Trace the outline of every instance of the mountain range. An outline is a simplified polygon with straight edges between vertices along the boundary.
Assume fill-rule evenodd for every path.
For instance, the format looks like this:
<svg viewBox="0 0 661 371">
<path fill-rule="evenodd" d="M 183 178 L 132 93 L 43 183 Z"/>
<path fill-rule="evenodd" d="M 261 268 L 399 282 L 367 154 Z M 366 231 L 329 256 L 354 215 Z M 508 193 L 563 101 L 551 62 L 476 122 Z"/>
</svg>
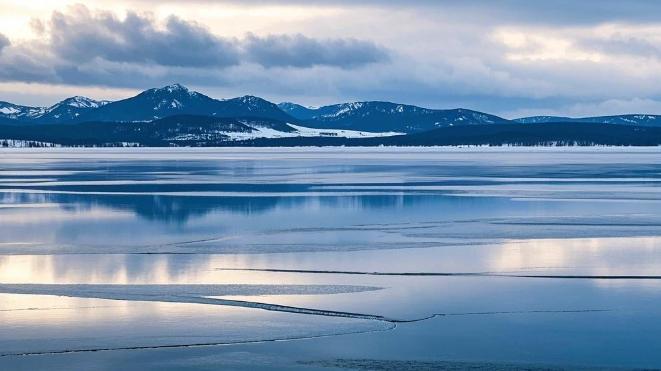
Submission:
<svg viewBox="0 0 661 371">
<path fill-rule="evenodd" d="M 623 115 L 601 116 L 576 118 L 557 116 L 536 116 L 514 119 L 514 122 L 527 124 L 532 123 L 550 123 L 554 122 L 577 123 L 599 123 L 625 125 L 652 126 L 657 126 L 661 127 L 661 115 L 637 114 L 625 114 Z"/>
<path fill-rule="evenodd" d="M 101 121 L 117 122 L 115 121 L 132 122 L 151 121 L 175 115 L 196 115 L 218 117 L 256 117 L 283 120 L 292 119 L 274 104 L 257 97 L 247 96 L 224 100 L 217 100 L 200 93 L 192 91 L 178 83 L 161 88 L 149 89 L 133 97 L 113 102 L 105 101 L 97 101 L 83 97 L 74 97 L 66 99 L 50 107 L 30 107 L 17 105 L 5 102 L 0 102 L 0 117 L 16 120 L 17 122 L 37 124 L 56 124 Z"/>
<path fill-rule="evenodd" d="M 56 139 L 60 142 L 101 145 L 108 142 L 130 142 L 135 139 L 139 145 L 218 145 L 223 142 L 254 141 L 261 138 L 276 139 L 299 137 L 320 137 L 361 139 L 443 132 L 468 133 L 493 132 L 494 127 L 519 131 L 537 130 L 549 133 L 542 125 L 562 123 L 557 129 L 571 128 L 579 124 L 608 124 L 589 127 L 608 131 L 615 125 L 637 128 L 661 128 L 661 115 L 633 114 L 576 118 L 556 116 L 535 116 L 509 120 L 495 115 L 461 108 L 453 109 L 432 109 L 397 103 L 374 101 L 343 103 L 314 108 L 288 102 L 278 104 L 250 95 L 229 99 L 215 99 L 177 84 L 158 88 L 148 89 L 133 97 L 116 101 L 99 101 L 79 96 L 68 98 L 50 107 L 31 107 L 0 101 L 0 140 L 21 138 L 28 141 L 37 138 L 46 142 Z M 456 127 L 466 128 L 460 130 L 438 131 Z M 84 132 L 86 137 L 71 141 Z"/>
<path fill-rule="evenodd" d="M 422 108 L 416 106 L 376 101 L 362 102 L 345 103 L 314 108 L 308 108 L 292 103 L 282 103 L 278 105 L 281 109 L 297 119 L 301 120 L 308 126 L 318 128 L 338 128 L 368 131 L 396 131 L 408 133 L 418 132 L 457 125 L 503 124 L 511 121 L 490 114 L 464 109 L 454 109 L 442 110 Z"/>
</svg>

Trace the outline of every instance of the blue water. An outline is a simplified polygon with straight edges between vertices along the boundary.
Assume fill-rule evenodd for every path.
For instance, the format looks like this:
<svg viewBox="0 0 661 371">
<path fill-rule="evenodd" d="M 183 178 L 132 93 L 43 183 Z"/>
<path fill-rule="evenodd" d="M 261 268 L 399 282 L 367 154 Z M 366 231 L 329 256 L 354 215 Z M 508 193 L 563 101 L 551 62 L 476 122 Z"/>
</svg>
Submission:
<svg viewBox="0 0 661 371">
<path fill-rule="evenodd" d="M 318 362 L 343 359 L 475 362 L 506 368 L 513 364 L 565 367 L 661 367 L 660 318 L 661 258 L 661 149 L 400 149 L 374 148 L 368 149 L 258 149 L 5 150 L 0 153 L 0 353 L 0 365 L 20 369 L 80 367 L 94 369 L 202 369 L 220 367 L 232 369 L 328 369 Z M 219 299 L 241 301 L 239 306 L 200 302 L 184 292 L 165 298 L 149 291 L 149 285 L 216 285 Z M 386 320 L 304 313 L 298 309 L 379 316 Z M 293 307 L 293 312 L 255 307 L 254 303 Z M 272 285 L 273 289 L 256 293 L 253 285 Z M 288 292 L 285 285 L 301 285 L 309 288 Z"/>
</svg>

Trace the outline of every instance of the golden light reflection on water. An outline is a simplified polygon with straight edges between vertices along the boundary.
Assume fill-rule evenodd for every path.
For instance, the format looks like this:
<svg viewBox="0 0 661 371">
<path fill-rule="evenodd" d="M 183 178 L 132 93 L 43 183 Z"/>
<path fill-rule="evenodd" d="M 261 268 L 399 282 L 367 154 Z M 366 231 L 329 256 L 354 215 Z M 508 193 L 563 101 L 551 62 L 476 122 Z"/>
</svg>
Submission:
<svg viewBox="0 0 661 371">
<path fill-rule="evenodd" d="M 349 270 L 355 270 L 352 261 L 375 261 L 380 263 L 383 271 L 400 271 L 414 265 L 416 255 L 404 250 L 350 252 L 336 253 L 343 258 L 329 259 L 329 254 L 305 254 L 239 255 L 161 255 L 157 256 L 133 255 L 16 255 L 0 256 L 0 283 L 102 283 L 125 284 L 172 283 L 188 284 L 193 283 L 260 283 L 296 281 L 313 282 L 319 279 L 308 275 L 278 274 L 225 270 L 217 270 L 222 267 L 233 268 L 253 267 L 340 269 L 345 265 L 352 265 Z M 461 247 L 450 247 L 435 249 L 421 249 L 417 252 L 428 261 L 439 261 L 445 266 L 456 266 L 455 270 L 462 270 L 504 272 L 530 270 L 574 271 L 581 274 L 658 274 L 661 270 L 661 256 L 657 253 L 661 247 L 661 237 L 638 237 L 631 238 L 550 239 L 536 240 L 514 240 L 482 247 L 472 247 L 463 252 Z"/>
<path fill-rule="evenodd" d="M 494 248 L 488 259 L 490 271 L 503 272 L 527 270 L 572 270 L 578 274 L 591 275 L 651 275 L 661 273 L 661 257 L 658 253 L 661 249 L 661 237 L 620 237 L 616 238 L 551 239 L 541 239 L 505 241 L 500 248 Z"/>
<path fill-rule="evenodd" d="M 271 284 L 351 282 L 352 276 L 323 275 L 226 270 L 219 268 L 267 268 L 337 270 L 368 270 L 392 272 L 436 271 L 447 272 L 532 272 L 544 274 L 617 275 L 658 275 L 661 270 L 661 237 L 638 237 L 634 238 L 608 238 L 513 240 L 487 245 L 445 247 L 441 248 L 323 253 L 245 254 L 211 255 L 192 254 L 188 255 L 0 255 L 0 283 L 33 283 L 52 284 L 63 283 L 112 284 Z"/>
<path fill-rule="evenodd" d="M 420 270 L 429 270 L 434 260 L 444 262 L 446 270 L 453 266 L 479 271 L 506 272 L 532 272 L 538 274 L 631 275 L 658 274 L 661 270 L 661 258 L 657 258 L 661 243 L 660 237 L 610 238 L 521 240 L 481 246 L 429 249 L 293 254 L 235 255 L 84 255 L 0 256 L 0 283 L 89 284 L 354 284 L 381 287 L 385 290 L 348 294 L 326 295 L 291 295 L 235 296 L 230 299 L 353 312 L 386 313 L 401 317 L 415 317 L 455 302 L 463 303 L 471 310 L 477 310 L 484 304 L 480 300 L 494 293 L 510 293 L 511 288 L 517 288 L 512 295 L 536 295 L 549 286 L 570 291 L 590 287 L 616 294 L 639 292 L 645 295 L 656 294 L 661 286 L 656 280 L 581 280 L 495 279 L 488 277 L 384 277 L 219 270 L 220 267 L 241 267 L 319 268 L 338 269 L 358 261 L 377 260 L 383 271 L 413 270 L 417 255 L 430 263 Z M 135 321 L 156 321 L 166 326 L 182 318 L 196 318 L 237 313 L 249 318 L 264 311 L 209 305 L 90 299 L 37 295 L 20 295 L 0 294 L 0 323 L 16 328 L 61 327 L 81 328 L 107 325 L 108 321 L 117 321 L 128 328 Z M 508 299 L 492 305 L 509 309 Z M 342 255 L 340 259 L 329 259 L 331 255 Z M 457 310 L 450 304 L 447 311 Z"/>
<path fill-rule="evenodd" d="M 52 284 L 74 283 L 93 284 L 258 284 L 303 283 L 319 280 L 313 277 L 306 279 L 293 274 L 276 274 L 264 272 L 255 272 L 224 270 L 216 269 L 220 267 L 250 267 L 262 261 L 257 257 L 234 255 L 222 256 L 216 255 L 172 256 L 96 255 L 9 255 L 0 257 L 0 283 L 29 283 Z M 261 266 L 269 266 L 263 262 Z"/>
</svg>

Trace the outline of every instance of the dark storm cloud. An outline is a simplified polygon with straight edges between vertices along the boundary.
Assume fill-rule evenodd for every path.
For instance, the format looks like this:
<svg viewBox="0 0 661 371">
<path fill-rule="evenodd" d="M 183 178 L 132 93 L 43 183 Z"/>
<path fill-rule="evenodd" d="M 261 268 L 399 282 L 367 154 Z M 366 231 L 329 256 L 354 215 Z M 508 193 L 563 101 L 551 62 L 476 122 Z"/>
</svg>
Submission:
<svg viewBox="0 0 661 371">
<path fill-rule="evenodd" d="M 123 19 L 110 12 L 90 11 L 85 5 L 76 5 L 63 12 L 56 11 L 46 22 L 33 22 L 44 33 L 45 39 L 12 44 L 0 33 L 0 81 L 58 83 L 77 85 L 96 85 L 122 87 L 140 87 L 170 81 L 197 81 L 209 84 L 217 83 L 228 69 L 248 65 L 268 70 L 273 67 L 287 67 L 295 70 L 321 66 L 345 70 L 388 60 L 388 51 L 372 42 L 350 38 L 316 39 L 299 34 L 291 35 L 272 35 L 261 37 L 249 33 L 243 38 L 225 37 L 213 34 L 203 25 L 170 15 L 162 24 L 150 16 L 129 11 Z"/>
<path fill-rule="evenodd" d="M 129 11 L 123 20 L 108 12 L 92 13 L 84 6 L 78 6 L 70 13 L 55 12 L 51 18 L 50 25 L 51 46 L 54 53 L 61 58 L 81 63 L 97 58 L 115 62 L 155 64 L 166 66 L 209 67 L 214 66 L 219 67 L 237 64 L 239 60 L 239 53 L 232 40 L 223 39 L 212 34 L 205 28 L 195 23 L 182 20 L 174 16 L 168 17 L 164 29 L 160 30 L 152 19 Z"/>
<path fill-rule="evenodd" d="M 0 49 L 0 81 L 39 82 L 45 82 L 50 83 L 57 82 L 57 77 L 53 70 L 52 62 L 51 58 L 45 56 L 40 50 L 44 49 L 44 45 L 34 45 L 31 47 L 27 47 L 20 45 L 7 45 L 2 49 Z"/>
<path fill-rule="evenodd" d="M 386 50 L 371 42 L 354 39 L 333 39 L 319 40 L 310 38 L 300 34 L 294 35 L 272 35 L 264 37 L 258 37 L 249 33 L 243 42 L 248 59 L 267 67 L 307 67 L 324 65 L 350 68 L 371 63 L 383 62 L 388 60 L 388 54 Z"/>
<path fill-rule="evenodd" d="M 93 12 L 80 4 L 67 13 L 55 12 L 49 22 L 51 49 L 58 58 L 75 63 L 86 63 L 98 58 L 112 62 L 193 68 L 226 67 L 252 61 L 266 67 L 294 67 L 303 68 L 318 65 L 350 68 L 387 59 L 386 51 L 371 42 L 353 39 L 337 39 L 319 40 L 300 35 L 276 35 L 261 37 L 249 34 L 244 39 L 226 38 L 212 34 L 208 29 L 196 23 L 183 20 L 175 16 L 168 17 L 163 28 L 159 28 L 154 19 L 129 11 L 123 20 L 110 12 Z"/>
</svg>

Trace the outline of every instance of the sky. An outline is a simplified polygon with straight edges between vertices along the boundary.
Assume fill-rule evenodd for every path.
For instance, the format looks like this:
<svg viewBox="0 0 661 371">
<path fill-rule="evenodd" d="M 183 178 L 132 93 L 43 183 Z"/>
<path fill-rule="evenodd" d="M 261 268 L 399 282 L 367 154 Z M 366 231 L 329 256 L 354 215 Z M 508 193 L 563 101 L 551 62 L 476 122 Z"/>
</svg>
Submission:
<svg viewBox="0 0 661 371">
<path fill-rule="evenodd" d="M 216 1 L 206 0 L 102 0 L 81 2 L 61 0 L 0 0 L 0 100 L 21 104 L 46 106 L 73 95 L 112 100 L 129 97 L 149 88 L 180 83 L 217 99 L 253 94 L 275 102 L 287 101 L 316 106 L 349 101 L 382 100 L 434 108 L 469 108 L 510 118 L 546 114 L 576 116 L 661 112 L 661 1 L 567 0 L 543 1 L 495 0 L 389 0 L 271 0 Z"/>
</svg>

